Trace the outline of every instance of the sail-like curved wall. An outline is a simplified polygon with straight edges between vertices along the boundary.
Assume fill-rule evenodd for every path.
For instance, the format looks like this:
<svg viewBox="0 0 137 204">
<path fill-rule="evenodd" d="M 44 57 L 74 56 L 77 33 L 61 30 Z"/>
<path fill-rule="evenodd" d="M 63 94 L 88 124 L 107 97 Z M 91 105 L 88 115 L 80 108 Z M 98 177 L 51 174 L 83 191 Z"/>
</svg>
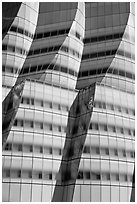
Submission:
<svg viewBox="0 0 137 204">
<path fill-rule="evenodd" d="M 135 104 L 134 102 L 135 98 L 134 93 L 135 77 L 134 62 L 135 64 L 134 53 L 134 15 L 133 10 L 134 4 L 126 3 L 102 3 L 89 4 L 88 2 L 86 5 L 87 13 L 87 22 L 84 51 L 77 86 L 78 89 L 83 88 L 88 85 L 96 83 L 93 112 L 91 118 L 88 132 L 79 169 L 79 175 L 75 187 L 74 201 L 105 201 L 130 201 L 132 185 L 132 178 L 134 169 L 135 135 Z"/>
<path fill-rule="evenodd" d="M 55 7 L 51 8 L 50 3 L 41 3 L 40 7 L 37 27 L 35 36 L 26 60 L 16 82 L 16 86 L 23 82 L 25 83 L 21 102 L 16 115 L 13 127 L 12 127 L 7 140 L 7 144 L 5 148 L 7 150 L 9 145 L 11 146 L 12 154 L 7 156 L 5 155 L 7 151 L 4 152 L 3 168 L 6 170 L 3 177 L 6 177 L 6 172 L 10 169 L 11 179 L 9 183 L 6 183 L 7 178 L 4 178 L 4 187 L 10 188 L 11 195 L 7 198 L 11 201 L 51 201 L 57 173 L 61 162 L 61 156 L 65 140 L 65 135 L 67 123 L 68 111 L 77 93 L 75 89 L 76 84 L 83 51 L 83 41 L 85 29 L 85 14 L 84 3 L 55 3 Z M 49 15 L 51 11 L 54 17 L 51 22 L 46 20 L 47 14 Z M 17 196 L 21 193 L 21 197 L 14 197 L 15 189 L 18 189 Z M 57 7 L 58 4 L 62 7 L 63 5 L 64 10 L 60 11 Z M 51 153 L 55 155 L 56 159 L 51 158 Z M 8 159 L 13 162 L 7 164 Z M 20 148 L 20 154 L 17 153 Z M 27 195 L 23 193 L 27 191 Z M 5 196 L 3 200 L 7 200 Z M 17 176 L 20 172 L 20 177 Z"/>
<path fill-rule="evenodd" d="M 8 30 L 3 40 L 3 98 L 9 102 L 8 107 L 11 108 L 11 101 L 6 98 L 8 92 L 16 98 L 15 89 L 20 97 L 17 104 L 13 99 L 13 105 L 17 106 L 16 111 L 12 117 L 14 124 L 9 131 L 5 147 L 3 153 L 3 201 L 35 202 L 64 201 L 90 202 L 125 201 L 130 201 L 135 158 L 135 131 L 134 118 L 135 120 L 134 87 L 135 74 L 134 65 L 135 61 L 134 50 L 134 28 L 134 3 L 122 2 L 90 2 L 85 3 L 79 2 L 43 2 L 39 3 L 21 3 L 18 13 L 13 22 L 11 21 L 3 27 Z M 14 70 L 16 69 L 20 72 L 14 73 L 7 70 Z M 18 91 L 18 89 L 23 83 L 23 88 Z M 15 17 L 16 8 L 13 14 Z"/>
<path fill-rule="evenodd" d="M 3 99 L 4 99 L 14 85 L 21 69 L 22 68 L 28 53 L 34 36 L 37 23 L 38 14 L 39 8 L 39 3 L 9 3 L 5 2 L 4 4 L 3 2 L 3 8 L 4 12 L 3 13 L 4 19 L 8 19 L 4 21 L 4 35 L 2 43 L 2 67 Z"/>
</svg>

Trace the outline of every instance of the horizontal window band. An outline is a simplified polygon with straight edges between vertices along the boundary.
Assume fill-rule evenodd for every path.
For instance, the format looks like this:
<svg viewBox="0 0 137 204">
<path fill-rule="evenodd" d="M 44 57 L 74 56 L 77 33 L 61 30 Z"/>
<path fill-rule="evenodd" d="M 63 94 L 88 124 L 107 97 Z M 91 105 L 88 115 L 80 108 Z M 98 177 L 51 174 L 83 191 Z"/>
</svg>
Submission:
<svg viewBox="0 0 137 204">
<path fill-rule="evenodd" d="M 66 29 L 57 30 L 45 32 L 37 33 L 34 35 L 34 40 L 41 39 L 49 37 L 57 36 L 61 35 L 68 34 L 70 30 L 70 28 L 66 28 Z M 80 36 L 79 32 L 75 31 L 77 32 L 73 32 L 73 33 L 77 39 L 78 38 L 80 41 L 81 39 L 81 34 Z"/>
<path fill-rule="evenodd" d="M 18 72 L 18 68 L 16 67 L 4 65 L 2 65 L 2 72 L 5 72 L 8 73 L 6 72 L 11 73 L 17 74 Z"/>
<path fill-rule="evenodd" d="M 38 39 L 42 39 L 43 38 L 55 36 L 59 35 L 68 34 L 70 29 L 68 28 L 65 29 L 57 30 L 47 32 L 37 33 L 34 35 L 34 40 Z"/>
<path fill-rule="evenodd" d="M 81 58 L 81 56 L 78 51 L 75 50 L 66 46 L 56 45 L 58 46 L 53 46 L 49 47 L 36 49 L 32 50 L 29 51 L 28 56 L 37 55 L 45 53 L 47 53 L 61 50 L 61 51 L 72 54 L 72 55 L 78 57 L 76 58 Z"/>
<path fill-rule="evenodd" d="M 45 53 L 57 51 L 59 51 L 60 47 L 62 46 L 60 45 L 56 45 L 58 46 L 54 46 L 43 48 L 32 50 L 29 51 L 28 56 L 40 54 Z"/>
<path fill-rule="evenodd" d="M 117 39 L 121 39 L 123 35 L 123 33 L 117 33 L 115 34 L 105 35 L 96 37 L 86 38 L 83 40 L 84 44 L 92 43 L 97 42 L 109 40 Z"/>
<path fill-rule="evenodd" d="M 33 38 L 33 34 L 26 30 L 19 27 L 13 26 L 12 26 L 9 31 L 10 31 L 14 32 L 19 33 L 26 36 L 31 38 L 32 40 Z"/>
<path fill-rule="evenodd" d="M 82 60 L 85 60 L 91 58 L 89 59 L 93 58 L 102 57 L 113 55 L 115 55 L 117 51 L 117 50 L 106 50 L 106 51 L 91 53 L 85 54 L 82 56 Z"/>
<path fill-rule="evenodd" d="M 79 72 L 78 77 L 92 76 L 93 75 L 105 74 L 109 73 L 125 77 L 132 79 L 135 79 L 135 74 L 128 72 L 126 72 L 122 70 L 115 69 L 111 67 L 112 68 L 104 67 L 106 68 L 96 69 L 84 71 Z"/>
<path fill-rule="evenodd" d="M 5 51 L 14 53 L 23 55 L 27 56 L 28 53 L 29 52 L 21 48 L 9 45 L 7 45 L 3 44 L 2 47 L 2 51 Z"/>
<path fill-rule="evenodd" d="M 109 50 L 98 52 L 85 54 L 82 56 L 82 60 L 85 60 L 94 58 L 103 57 L 115 55 L 117 54 L 117 55 L 126 57 L 127 58 L 135 60 L 135 56 L 128 52 L 118 49 L 119 50 Z"/>
<path fill-rule="evenodd" d="M 45 70 L 50 70 L 55 71 L 53 70 L 57 71 L 72 75 L 72 76 L 76 76 L 77 78 L 78 74 L 78 73 L 71 69 L 67 67 L 62 66 L 55 64 L 45 64 L 41 65 L 28 67 L 25 67 L 25 68 L 21 70 L 20 74 L 28 74 L 33 72 L 37 72 Z"/>
<path fill-rule="evenodd" d="M 30 121 L 26 120 L 15 119 L 13 127 L 14 126 L 16 126 L 25 128 L 31 128 L 45 130 L 61 132 L 66 132 L 66 130 L 67 126 L 54 125 L 51 123 L 45 123 L 36 121 L 28 120 Z M 100 123 L 90 123 L 90 125 L 87 131 L 89 130 L 93 130 L 102 132 L 106 131 L 105 132 L 120 134 L 124 134 L 135 136 L 135 129 L 123 128 L 122 126 L 118 126 L 108 125 Z M 79 132 L 79 130 L 78 126 L 73 126 L 72 128 L 72 132 L 73 138 L 71 139 L 75 139 L 75 135 L 77 137 L 82 137 L 80 136 L 84 133 L 81 132 Z M 3 130 L 5 125 L 6 127 L 6 124 L 3 124 Z M 83 128 L 82 124 L 81 127 L 82 128 Z M 84 130 L 82 131 L 84 132 Z M 84 123 L 83 124 L 84 126 Z"/>
<path fill-rule="evenodd" d="M 62 154 L 62 150 L 61 147 L 53 147 L 49 145 L 47 147 L 45 144 L 37 145 L 38 144 L 16 143 L 17 142 L 12 143 L 8 142 L 7 144 L 6 142 L 5 150 L 7 151 L 11 151 L 15 152 L 17 151 L 25 153 L 28 152 L 34 152 L 37 156 L 37 153 L 43 154 L 44 152 L 48 154 L 47 156 L 50 154 L 55 154 L 55 152 L 59 154 L 56 155 L 60 155 Z M 99 155 L 99 154 L 103 156 L 108 155 L 113 157 L 114 156 L 120 157 L 118 158 L 124 157 L 131 158 L 135 158 L 135 151 L 133 150 L 127 150 L 124 148 L 120 149 L 116 149 L 119 147 L 114 147 L 105 146 L 107 147 L 99 146 L 98 144 L 94 146 L 88 145 L 84 145 L 83 154 L 89 154 L 94 156 L 95 155 Z"/>
</svg>

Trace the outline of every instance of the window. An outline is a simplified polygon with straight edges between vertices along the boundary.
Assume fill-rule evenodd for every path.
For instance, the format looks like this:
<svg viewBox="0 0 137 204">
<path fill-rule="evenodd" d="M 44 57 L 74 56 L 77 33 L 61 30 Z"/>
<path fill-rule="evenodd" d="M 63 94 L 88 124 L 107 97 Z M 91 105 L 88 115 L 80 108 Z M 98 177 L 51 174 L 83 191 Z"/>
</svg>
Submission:
<svg viewBox="0 0 137 204">
<path fill-rule="evenodd" d="M 59 155 L 63 154 L 62 153 L 61 149 L 59 149 Z"/>
<path fill-rule="evenodd" d="M 33 146 L 31 145 L 29 149 L 30 149 L 30 152 L 33 152 Z"/>
<path fill-rule="evenodd" d="M 2 71 L 5 72 L 5 66 L 2 66 Z"/>
<path fill-rule="evenodd" d="M 66 111 L 68 112 L 69 111 L 69 107 L 67 105 L 66 107 Z"/>
<path fill-rule="evenodd" d="M 126 152 L 127 151 L 123 150 L 123 157 L 126 157 Z"/>
<path fill-rule="evenodd" d="M 59 30 L 58 34 L 59 32 L 59 36 L 60 35 L 64 34 L 64 30 Z"/>
<path fill-rule="evenodd" d="M 95 124 L 95 130 L 98 130 L 99 129 L 98 124 Z"/>
<path fill-rule="evenodd" d="M 20 120 L 20 125 L 22 128 L 24 124 L 23 121 L 24 120 Z"/>
<path fill-rule="evenodd" d="M 135 158 L 135 152 L 131 152 L 131 158 Z"/>
<path fill-rule="evenodd" d="M 61 110 L 61 106 L 62 105 L 58 104 L 58 110 Z"/>
<path fill-rule="evenodd" d="M 41 101 L 41 107 L 43 107 L 43 101 Z"/>
<path fill-rule="evenodd" d="M 104 41 L 105 40 L 105 36 L 99 36 L 98 39 L 98 41 Z"/>
<path fill-rule="evenodd" d="M 102 106 L 101 102 L 98 102 L 99 108 L 102 108 Z"/>
<path fill-rule="evenodd" d="M 120 128 L 121 135 L 122 134 L 124 134 L 124 132 L 123 128 Z"/>
<path fill-rule="evenodd" d="M 18 151 L 22 151 L 22 145 L 20 143 L 18 146 Z"/>
<path fill-rule="evenodd" d="M 96 154 L 100 154 L 100 150 L 99 147 L 96 147 Z"/>
<path fill-rule="evenodd" d="M 42 173 L 39 173 L 38 178 L 41 179 L 42 179 Z"/>
<path fill-rule="evenodd" d="M 89 146 L 85 146 L 83 152 L 86 153 L 90 153 L 90 147 Z"/>
<path fill-rule="evenodd" d="M 118 106 L 118 111 L 121 112 L 121 108 L 122 107 Z"/>
<path fill-rule="evenodd" d="M 34 126 L 34 125 L 33 121 L 30 121 L 30 127 L 33 128 Z"/>
<path fill-rule="evenodd" d="M 85 179 L 88 179 L 89 181 L 90 177 L 90 172 L 85 172 Z"/>
<path fill-rule="evenodd" d="M 46 32 L 45 34 L 44 32 L 44 37 L 49 37 L 50 36 L 50 32 Z"/>
<path fill-rule="evenodd" d="M 124 175 L 124 181 L 127 181 L 128 180 L 127 175 Z"/>
<path fill-rule="evenodd" d="M 58 126 L 58 131 L 61 132 L 61 126 Z"/>
<path fill-rule="evenodd" d="M 17 173 L 17 177 L 20 178 L 21 178 L 21 171 L 20 169 Z"/>
<path fill-rule="evenodd" d="M 115 126 L 112 127 L 114 133 L 115 131 L 116 133 L 116 129 Z"/>
<path fill-rule="evenodd" d="M 31 178 L 32 178 L 32 172 L 30 170 L 28 173 L 28 177 Z"/>
<path fill-rule="evenodd" d="M 110 174 L 109 173 L 107 174 L 106 175 L 107 180 L 110 180 Z"/>
<path fill-rule="evenodd" d="M 3 52 L 5 50 L 7 50 L 7 45 L 4 45 L 3 43 L 2 48 Z"/>
<path fill-rule="evenodd" d="M 14 124 L 14 126 L 17 126 L 17 119 L 15 119 Z"/>
<path fill-rule="evenodd" d="M 43 149 L 41 145 L 40 148 L 40 153 L 43 153 Z"/>
<path fill-rule="evenodd" d="M 10 170 L 6 170 L 6 177 L 9 178 L 10 176 Z"/>
<path fill-rule="evenodd" d="M 132 175 L 129 175 L 128 178 L 128 179 L 131 183 L 133 179 Z"/>
<path fill-rule="evenodd" d="M 109 155 L 109 149 L 107 147 L 106 149 L 105 152 L 106 150 L 106 155 Z"/>
<path fill-rule="evenodd" d="M 50 108 L 53 108 L 51 101 L 49 104 Z"/>
<path fill-rule="evenodd" d="M 39 39 L 43 37 L 43 33 L 37 33 L 37 39 Z"/>
<path fill-rule="evenodd" d="M 40 123 L 40 129 L 43 129 L 43 123 Z"/>
<path fill-rule="evenodd" d="M 116 174 L 116 181 L 119 181 L 119 176 L 120 175 Z"/>
<path fill-rule="evenodd" d="M 8 143 L 7 143 L 5 147 L 5 150 L 10 151 L 12 150 L 12 144 Z"/>
<path fill-rule="evenodd" d="M 27 98 L 26 101 L 27 104 L 29 104 L 29 98 Z"/>
<path fill-rule="evenodd" d="M 17 27 L 13 26 L 10 28 L 10 31 L 16 32 L 17 31 Z"/>
<path fill-rule="evenodd" d="M 22 96 L 21 103 L 23 103 L 23 98 Z"/>
<path fill-rule="evenodd" d="M 23 29 L 22 29 L 18 27 L 18 33 L 24 34 L 23 33 Z"/>
<path fill-rule="evenodd" d="M 114 149 L 114 155 L 117 156 L 118 156 L 118 152 L 117 149 Z"/>
<path fill-rule="evenodd" d="M 52 31 L 51 34 L 51 36 L 56 36 L 58 31 Z"/>
<path fill-rule="evenodd" d="M 103 107 L 103 109 L 106 109 L 106 104 L 104 103 L 102 103 Z"/>
<path fill-rule="evenodd" d="M 49 174 L 49 179 L 52 180 L 52 173 Z"/>
<path fill-rule="evenodd" d="M 49 153 L 52 154 L 53 153 L 52 148 L 49 148 Z"/>
<path fill-rule="evenodd" d="M 61 72 L 67 73 L 68 71 L 66 67 L 61 66 L 60 69 Z"/>
<path fill-rule="evenodd" d="M 110 109 L 113 110 L 114 110 L 114 107 L 111 103 L 110 105 Z"/>
<path fill-rule="evenodd" d="M 83 179 L 83 172 L 80 171 L 78 174 L 77 179 Z"/>
<path fill-rule="evenodd" d="M 103 173 L 102 176 L 102 180 L 110 180 L 110 174 L 108 173 Z"/>
<path fill-rule="evenodd" d="M 107 125 L 104 125 L 104 131 L 105 131 L 109 130 L 107 129 Z"/>
<path fill-rule="evenodd" d="M 131 130 L 129 128 L 128 133 L 130 136 L 131 134 Z"/>
<path fill-rule="evenodd" d="M 92 129 L 92 123 L 90 123 L 90 125 L 89 129 Z"/>
<path fill-rule="evenodd" d="M 100 174 L 96 174 L 96 180 L 100 180 L 101 178 L 100 179 Z"/>
<path fill-rule="evenodd" d="M 31 105 L 34 105 L 34 99 L 31 99 Z"/>
<path fill-rule="evenodd" d="M 52 129 L 52 124 L 51 125 L 50 123 L 49 128 L 52 132 L 53 127 Z"/>
</svg>

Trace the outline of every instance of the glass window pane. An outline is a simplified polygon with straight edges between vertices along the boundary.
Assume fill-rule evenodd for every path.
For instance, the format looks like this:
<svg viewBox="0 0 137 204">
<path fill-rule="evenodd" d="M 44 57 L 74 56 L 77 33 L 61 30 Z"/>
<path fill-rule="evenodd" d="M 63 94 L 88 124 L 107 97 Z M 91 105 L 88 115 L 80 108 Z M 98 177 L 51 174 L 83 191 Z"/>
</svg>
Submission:
<svg viewBox="0 0 137 204">
<path fill-rule="evenodd" d="M 111 202 L 120 202 L 119 197 L 119 187 L 113 186 L 111 186 Z"/>
<path fill-rule="evenodd" d="M 90 185 L 81 185 L 81 202 L 90 202 Z"/>
<path fill-rule="evenodd" d="M 75 185 L 74 195 L 73 198 L 73 202 L 80 202 L 80 185 Z"/>
<path fill-rule="evenodd" d="M 102 196 L 101 201 L 104 202 L 110 202 L 110 186 L 102 186 L 101 191 L 101 198 Z"/>
<path fill-rule="evenodd" d="M 13 182 L 10 186 L 10 202 L 20 202 L 20 184 L 13 184 Z"/>
<path fill-rule="evenodd" d="M 127 187 L 120 187 L 120 202 L 129 202 L 128 198 L 127 200 L 128 188 Z"/>
<path fill-rule="evenodd" d="M 91 186 L 91 201 L 94 202 L 100 202 L 101 201 L 100 196 L 100 186 Z"/>
<path fill-rule="evenodd" d="M 7 183 L 3 183 L 2 186 L 2 201 L 4 202 L 8 202 L 9 200 L 9 184 Z"/>
<path fill-rule="evenodd" d="M 21 187 L 21 202 L 31 202 L 31 185 L 29 184 L 22 184 Z"/>
<path fill-rule="evenodd" d="M 41 200 L 41 185 L 33 185 L 32 188 L 32 202 L 36 202 L 36 201 L 40 202 Z"/>
</svg>

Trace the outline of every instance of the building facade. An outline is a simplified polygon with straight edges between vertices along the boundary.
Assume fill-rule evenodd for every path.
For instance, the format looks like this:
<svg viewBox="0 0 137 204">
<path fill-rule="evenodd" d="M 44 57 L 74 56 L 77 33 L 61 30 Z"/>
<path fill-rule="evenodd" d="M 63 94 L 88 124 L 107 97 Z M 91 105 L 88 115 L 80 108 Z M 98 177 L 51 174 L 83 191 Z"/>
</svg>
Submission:
<svg viewBox="0 0 137 204">
<path fill-rule="evenodd" d="M 81 202 L 130 201 L 135 160 L 135 127 L 134 123 L 135 115 L 134 89 L 135 77 L 134 65 L 135 61 L 134 45 L 135 41 L 134 8 L 134 3 L 114 2 L 87 3 L 79 2 L 53 2 L 43 3 L 23 3 L 12 6 L 13 12 L 4 16 L 2 56 L 3 94 L 3 106 L 9 101 L 9 94 L 14 86 L 24 83 L 23 90 L 20 94 L 21 98 L 18 104 L 17 113 L 11 115 L 11 119 L 14 123 L 8 131 L 3 153 L 3 174 L 2 183 L 3 201 L 24 201 L 31 202 L 68 201 Z M 3 3 L 3 11 L 7 4 Z"/>
</svg>

